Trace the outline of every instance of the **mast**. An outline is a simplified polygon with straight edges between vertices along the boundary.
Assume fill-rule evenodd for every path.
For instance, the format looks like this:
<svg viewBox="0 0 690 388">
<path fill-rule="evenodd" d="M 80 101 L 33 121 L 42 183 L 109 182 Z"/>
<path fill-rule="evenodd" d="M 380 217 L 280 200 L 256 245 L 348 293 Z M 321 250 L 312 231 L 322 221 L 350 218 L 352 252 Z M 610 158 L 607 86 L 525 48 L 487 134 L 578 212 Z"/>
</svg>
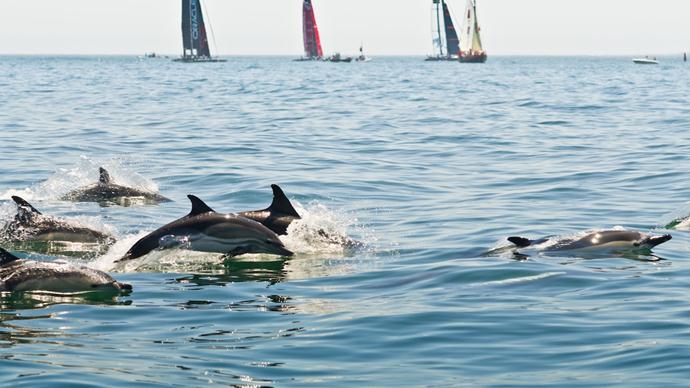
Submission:
<svg viewBox="0 0 690 388">
<path fill-rule="evenodd" d="M 454 25 L 452 19 L 449 8 L 446 2 L 442 0 L 445 28 L 446 41 L 447 49 L 447 53 L 449 57 L 454 56 L 460 56 L 460 49 L 458 36 Z"/>
<path fill-rule="evenodd" d="M 313 8 L 311 0 L 304 0 L 303 5 L 303 33 L 305 57 L 312 59 L 321 58 L 323 55 L 318 28 L 316 22 Z"/>
</svg>

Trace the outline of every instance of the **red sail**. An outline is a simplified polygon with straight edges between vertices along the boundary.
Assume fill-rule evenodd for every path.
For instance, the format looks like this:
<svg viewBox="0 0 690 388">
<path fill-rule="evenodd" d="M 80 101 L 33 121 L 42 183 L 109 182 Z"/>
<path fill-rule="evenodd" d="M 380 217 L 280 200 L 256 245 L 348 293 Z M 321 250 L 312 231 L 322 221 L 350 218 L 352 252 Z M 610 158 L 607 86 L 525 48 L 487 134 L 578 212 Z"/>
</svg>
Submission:
<svg viewBox="0 0 690 388">
<path fill-rule="evenodd" d="M 308 58 L 321 58 L 323 55 L 318 29 L 315 18 L 311 0 L 304 0 L 303 7 L 303 26 L 304 44 L 305 56 Z"/>
</svg>

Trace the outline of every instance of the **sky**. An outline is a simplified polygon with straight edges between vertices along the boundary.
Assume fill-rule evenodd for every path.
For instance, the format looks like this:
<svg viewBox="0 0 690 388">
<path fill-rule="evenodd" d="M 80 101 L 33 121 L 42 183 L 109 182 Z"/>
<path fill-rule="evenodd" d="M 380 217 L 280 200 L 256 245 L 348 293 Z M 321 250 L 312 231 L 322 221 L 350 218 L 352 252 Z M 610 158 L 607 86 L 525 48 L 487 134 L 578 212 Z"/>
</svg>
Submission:
<svg viewBox="0 0 690 388">
<path fill-rule="evenodd" d="M 646 55 L 675 54 L 690 50 L 690 0 L 478 0 L 477 10 L 484 46 L 490 55 Z M 139 54 L 153 52 L 176 55 L 181 52 L 181 0 L 0 0 L 0 54 Z M 368 55 L 424 55 L 432 52 L 431 35 L 431 0 L 313 0 L 317 20 L 325 53 L 340 52 L 354 54 L 362 41 Z M 289 55 L 298 56 L 302 53 L 301 0 L 202 0 L 212 24 L 216 45 L 211 45 L 212 51 L 221 55 Z M 447 0 L 458 22 L 468 0 Z"/>
</svg>

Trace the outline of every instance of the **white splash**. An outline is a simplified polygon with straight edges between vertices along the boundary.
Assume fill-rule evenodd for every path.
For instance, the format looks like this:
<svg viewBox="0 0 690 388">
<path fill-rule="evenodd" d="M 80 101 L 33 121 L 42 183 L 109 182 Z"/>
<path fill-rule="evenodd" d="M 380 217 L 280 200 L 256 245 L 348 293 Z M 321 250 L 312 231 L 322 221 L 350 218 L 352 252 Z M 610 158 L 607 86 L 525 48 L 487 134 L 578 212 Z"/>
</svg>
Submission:
<svg viewBox="0 0 690 388">
<path fill-rule="evenodd" d="M 120 159 L 91 159 L 85 156 L 81 156 L 78 164 L 70 168 L 61 168 L 45 181 L 28 188 L 19 189 L 13 188 L 8 190 L 0 195 L 0 199 L 10 199 L 14 194 L 28 200 L 57 200 L 69 192 L 98 182 L 99 176 L 99 167 L 105 168 L 109 173 L 114 183 L 151 192 L 158 192 L 158 187 L 156 183 L 127 168 Z"/>
<path fill-rule="evenodd" d="M 310 202 L 306 207 L 297 201 L 292 200 L 293 204 L 302 218 L 294 221 L 288 226 L 287 235 L 280 237 L 286 247 L 296 253 L 303 254 L 344 254 L 349 246 L 355 245 L 359 248 L 371 247 L 375 241 L 372 234 L 359 224 L 357 218 L 345 212 L 335 211 L 316 201 Z M 353 240 L 348 233 L 348 229 L 357 229 L 362 240 Z"/>
</svg>

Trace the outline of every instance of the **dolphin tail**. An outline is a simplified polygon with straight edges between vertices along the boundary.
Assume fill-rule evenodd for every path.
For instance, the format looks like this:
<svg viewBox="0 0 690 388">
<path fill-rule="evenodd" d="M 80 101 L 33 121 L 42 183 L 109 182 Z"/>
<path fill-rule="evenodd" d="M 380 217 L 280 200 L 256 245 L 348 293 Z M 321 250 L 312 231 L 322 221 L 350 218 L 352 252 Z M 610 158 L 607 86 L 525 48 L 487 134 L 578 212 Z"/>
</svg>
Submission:
<svg viewBox="0 0 690 388">
<path fill-rule="evenodd" d="M 287 197 L 279 186 L 273 183 L 271 186 L 274 196 L 271 204 L 266 210 L 273 214 L 274 213 L 285 214 L 297 218 L 301 218 L 297 211 L 296 211 Z"/>
<path fill-rule="evenodd" d="M 3 266 L 12 262 L 13 262 L 20 259 L 4 249 L 0 247 L 0 266 Z"/>
<path fill-rule="evenodd" d="M 110 183 L 111 182 L 111 178 L 109 173 L 103 167 L 99 167 L 99 183 L 102 184 L 106 185 Z"/>
<path fill-rule="evenodd" d="M 513 237 L 508 237 L 508 241 L 512 243 L 518 247 L 519 248 L 524 248 L 529 246 L 532 245 L 532 241 L 529 239 L 523 237 L 511 236 Z"/>
</svg>

